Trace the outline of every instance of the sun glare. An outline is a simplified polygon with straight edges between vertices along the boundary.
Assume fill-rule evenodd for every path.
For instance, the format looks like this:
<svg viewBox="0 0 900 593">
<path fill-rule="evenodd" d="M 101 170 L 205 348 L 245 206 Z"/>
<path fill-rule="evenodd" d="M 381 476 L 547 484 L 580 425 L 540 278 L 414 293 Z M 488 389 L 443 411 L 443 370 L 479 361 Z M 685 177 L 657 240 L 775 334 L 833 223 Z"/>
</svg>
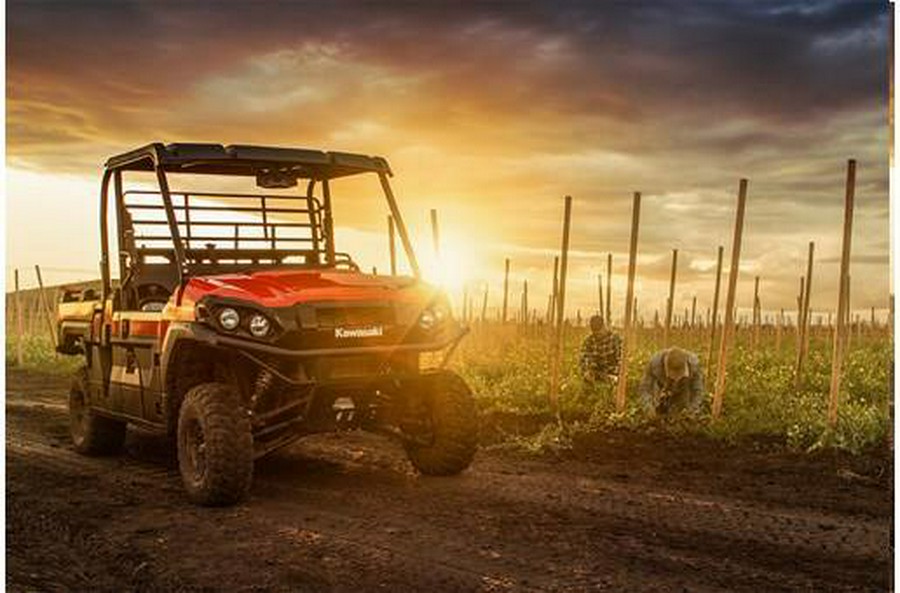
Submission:
<svg viewBox="0 0 900 593">
<path fill-rule="evenodd" d="M 473 277 L 473 270 L 476 259 L 473 252 L 458 240 L 450 236 L 442 238 L 440 254 L 428 253 L 423 259 L 423 269 L 426 280 L 442 288 L 453 296 L 461 295 L 467 282 Z"/>
</svg>

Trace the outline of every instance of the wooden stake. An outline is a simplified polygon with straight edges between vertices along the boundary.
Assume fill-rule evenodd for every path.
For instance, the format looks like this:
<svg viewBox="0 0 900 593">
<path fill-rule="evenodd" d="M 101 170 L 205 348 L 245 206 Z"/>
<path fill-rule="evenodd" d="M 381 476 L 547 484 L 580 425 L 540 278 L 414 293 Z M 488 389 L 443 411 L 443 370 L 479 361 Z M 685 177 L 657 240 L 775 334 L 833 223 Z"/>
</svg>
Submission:
<svg viewBox="0 0 900 593">
<path fill-rule="evenodd" d="M 714 346 L 718 321 L 718 310 L 723 260 L 724 246 L 718 246 L 716 276 L 712 310 L 708 348 L 707 363 L 707 377 L 710 382 L 712 381 Z"/>
<path fill-rule="evenodd" d="M 611 316 L 611 286 L 612 264 L 613 257 L 612 253 L 608 253 L 607 262 L 607 273 L 606 296 L 606 315 L 607 327 L 611 327 L 612 323 Z"/>
<path fill-rule="evenodd" d="M 633 300 L 632 317 L 632 327 L 636 326 L 635 325 L 634 320 L 638 319 L 638 298 L 636 295 Z"/>
<path fill-rule="evenodd" d="M 430 212 L 433 240 L 433 247 L 435 256 L 437 261 L 440 261 L 441 257 L 440 244 L 440 237 L 438 221 L 438 214 L 436 209 L 431 209 Z"/>
<path fill-rule="evenodd" d="M 389 248 L 390 260 L 390 271 L 392 276 L 397 276 L 396 250 L 395 239 L 396 230 L 395 232 L 394 218 L 389 214 L 387 218 L 388 222 Z"/>
<path fill-rule="evenodd" d="M 528 280 L 524 280 L 523 295 L 522 310 L 522 316 L 526 326 L 528 323 L 528 313 L 529 309 L 528 304 Z"/>
<path fill-rule="evenodd" d="M 506 257 L 505 262 L 504 285 L 503 283 L 504 292 L 502 310 L 502 315 L 501 322 L 505 324 L 507 320 L 508 304 L 508 289 L 510 265 L 510 259 Z"/>
<path fill-rule="evenodd" d="M 846 287 L 845 288 L 846 301 L 844 311 L 844 334 L 842 338 L 844 341 L 844 353 L 845 355 L 850 352 L 851 348 L 852 330 L 851 311 L 851 292 L 850 294 L 851 280 L 849 274 L 845 280 Z"/>
<path fill-rule="evenodd" d="M 555 342 L 553 350 L 550 392 L 550 400 L 551 408 L 557 419 L 561 423 L 559 404 L 559 379 L 564 333 L 565 296 L 570 229 L 572 198 L 565 195 L 564 220 L 561 253 L 559 283 L 559 295 L 557 304 Z"/>
<path fill-rule="evenodd" d="M 481 315 L 481 323 L 484 324 L 486 320 L 486 317 L 488 301 L 489 285 L 485 284 L 483 296 Z"/>
<path fill-rule="evenodd" d="M 45 292 L 39 265 L 35 265 L 35 269 L 39 287 L 39 295 L 41 306 L 46 318 L 51 338 L 51 342 L 55 348 L 58 344 L 55 323 Z"/>
<path fill-rule="evenodd" d="M 697 298 L 695 294 L 692 299 L 692 302 L 690 318 L 690 329 L 693 330 L 696 326 L 696 312 Z"/>
<path fill-rule="evenodd" d="M 843 336 L 845 317 L 845 312 L 848 306 L 849 272 L 855 188 L 856 160 L 848 160 L 847 171 L 842 246 L 842 252 L 840 269 L 837 326 L 834 332 L 831 380 L 828 411 L 828 423 L 833 429 L 836 425 L 838 418 L 838 399 L 843 359 Z"/>
<path fill-rule="evenodd" d="M 598 274 L 597 278 L 598 282 L 598 292 L 599 304 L 598 315 L 605 319 L 605 316 L 603 286 L 602 274 Z"/>
<path fill-rule="evenodd" d="M 741 179 L 740 182 L 733 241 L 731 265 L 729 272 L 729 280 L 725 311 L 725 320 L 721 340 L 716 378 L 716 387 L 713 399 L 712 413 L 714 420 L 721 416 L 726 380 L 727 362 L 731 336 L 734 330 L 734 313 L 737 281 L 739 273 L 740 255 L 742 240 L 744 217 L 748 183 L 747 179 Z"/>
<path fill-rule="evenodd" d="M 625 304 L 626 304 L 623 328 L 623 344 L 616 396 L 616 410 L 620 413 L 624 411 L 626 402 L 628 367 L 628 354 L 632 345 L 633 337 L 631 329 L 632 319 L 632 309 L 634 294 L 634 285 L 636 266 L 640 214 L 641 192 L 635 192 L 633 200 L 631 234 L 629 252 L 629 257 L 627 287 Z"/>
<path fill-rule="evenodd" d="M 802 329 L 803 307 L 803 300 L 805 293 L 805 276 L 800 276 L 800 291 L 797 297 L 796 335 L 797 347 L 798 354 L 802 346 Z"/>
<path fill-rule="evenodd" d="M 761 311 L 759 295 L 759 285 L 760 277 L 756 275 L 754 283 L 753 317 L 753 331 L 752 346 L 754 350 L 758 347 L 761 322 Z"/>
<path fill-rule="evenodd" d="M 802 375 L 804 362 L 808 352 L 809 336 L 809 330 L 811 323 L 810 304 L 814 251 L 815 242 L 809 241 L 807 269 L 805 288 L 803 299 L 800 328 L 800 345 L 795 367 L 795 387 L 799 389 L 802 385 L 803 381 Z"/>
<path fill-rule="evenodd" d="M 19 282 L 19 272 L 17 268 L 14 271 L 14 284 L 15 290 L 14 299 L 16 311 L 16 362 L 18 367 L 22 367 L 24 359 L 23 354 L 24 324 L 23 314 Z"/>
<path fill-rule="evenodd" d="M 673 248 L 669 292 L 666 313 L 663 344 L 668 348 L 669 342 L 669 334 L 671 327 L 674 305 L 674 298 L 677 267 L 677 260 L 678 250 Z"/>
<path fill-rule="evenodd" d="M 558 280 L 559 268 L 559 256 L 554 256 L 554 267 L 552 288 L 551 295 L 551 307 L 550 323 L 551 327 L 555 326 L 556 321 L 555 321 L 559 290 L 558 291 L 559 278 Z"/>
</svg>

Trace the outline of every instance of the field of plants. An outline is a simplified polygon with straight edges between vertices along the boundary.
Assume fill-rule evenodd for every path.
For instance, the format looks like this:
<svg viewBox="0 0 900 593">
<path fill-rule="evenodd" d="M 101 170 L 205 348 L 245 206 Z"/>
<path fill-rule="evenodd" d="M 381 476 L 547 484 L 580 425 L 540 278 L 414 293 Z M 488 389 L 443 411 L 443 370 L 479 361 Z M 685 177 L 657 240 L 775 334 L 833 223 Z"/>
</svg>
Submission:
<svg viewBox="0 0 900 593">
<path fill-rule="evenodd" d="M 585 383 L 578 369 L 579 348 L 589 329 L 570 325 L 565 331 L 560 392 L 562 427 L 552 414 L 549 399 L 551 331 L 539 326 L 476 322 L 451 359 L 450 366 L 467 380 L 477 396 L 482 420 L 482 440 L 486 443 L 505 443 L 530 449 L 565 448 L 577 434 L 613 427 L 681 433 L 697 433 L 732 441 L 761 438 L 799 449 L 834 447 L 856 452 L 886 443 L 892 427 L 893 343 L 886 328 L 865 328 L 853 334 L 844 365 L 838 426 L 830 431 L 825 420 L 831 367 L 832 337 L 827 328 L 813 328 L 802 388 L 795 388 L 796 339 L 787 331 L 778 348 L 773 329 L 763 330 L 757 348 L 752 348 L 752 327 L 738 329 L 729 361 L 723 416 L 713 422 L 709 415 L 709 400 L 700 418 L 675 418 L 664 423 L 647 419 L 637 402 L 637 386 L 648 358 L 662 346 L 662 332 L 651 328 L 639 328 L 629 360 L 628 405 L 624 414 L 615 412 L 613 385 Z M 47 335 L 25 335 L 23 342 L 24 367 L 54 374 L 68 374 L 75 370 L 80 359 L 55 355 Z M 685 329 L 671 331 L 670 343 L 697 352 L 706 371 L 707 331 Z M 6 361 L 15 361 L 15 336 L 7 336 Z M 712 391 L 714 377 L 705 376 L 707 390 Z"/>
<path fill-rule="evenodd" d="M 637 330 L 636 345 L 629 357 L 628 406 L 624 413 L 616 414 L 612 384 L 591 385 L 582 380 L 577 366 L 580 345 L 589 330 L 581 327 L 567 327 L 562 368 L 561 395 L 562 429 L 552 416 L 548 402 L 550 334 L 539 329 L 491 324 L 476 327 L 454 356 L 452 366 L 470 382 L 479 399 L 482 415 L 493 438 L 517 441 L 537 447 L 555 444 L 564 446 L 573 433 L 623 425 L 639 430 L 697 432 L 730 440 L 760 437 L 778 440 L 794 448 L 829 446 L 858 451 L 885 441 L 891 431 L 893 343 L 883 328 L 860 333 L 852 340 L 844 364 L 839 420 L 836 430 L 827 429 L 826 414 L 831 365 L 832 334 L 824 329 L 812 332 L 802 388 L 794 387 L 795 341 L 787 334 L 777 349 L 774 331 L 764 332 L 756 348 L 752 348 L 752 329 L 739 330 L 730 356 L 723 416 L 714 422 L 708 415 L 709 401 L 702 417 L 675 419 L 664 424 L 647 419 L 637 402 L 637 386 L 648 358 L 663 345 L 661 332 L 650 329 Z M 670 343 L 699 353 L 704 368 L 708 334 L 693 330 L 678 330 L 670 335 Z M 712 389 L 713 378 L 706 377 L 707 391 Z"/>
</svg>

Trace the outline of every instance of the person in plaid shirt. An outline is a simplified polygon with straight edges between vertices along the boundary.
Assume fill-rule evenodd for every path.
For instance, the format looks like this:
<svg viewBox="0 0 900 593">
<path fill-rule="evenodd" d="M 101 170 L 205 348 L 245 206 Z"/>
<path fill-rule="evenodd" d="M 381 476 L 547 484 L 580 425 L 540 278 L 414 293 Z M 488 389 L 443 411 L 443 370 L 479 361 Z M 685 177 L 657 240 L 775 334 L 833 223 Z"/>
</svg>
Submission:
<svg viewBox="0 0 900 593">
<path fill-rule="evenodd" d="M 606 328 L 603 317 L 599 315 L 595 315 L 590 318 L 591 332 L 584 341 L 581 351 L 580 364 L 582 375 L 589 383 L 604 381 L 615 381 L 618 375 L 622 349 L 622 342 L 619 336 Z"/>
</svg>

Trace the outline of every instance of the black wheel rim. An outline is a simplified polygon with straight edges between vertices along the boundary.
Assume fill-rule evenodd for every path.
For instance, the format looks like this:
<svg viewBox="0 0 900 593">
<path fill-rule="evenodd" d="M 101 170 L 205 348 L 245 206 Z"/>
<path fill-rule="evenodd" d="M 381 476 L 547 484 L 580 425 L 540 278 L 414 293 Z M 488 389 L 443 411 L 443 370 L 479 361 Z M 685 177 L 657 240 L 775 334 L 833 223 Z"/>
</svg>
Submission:
<svg viewBox="0 0 900 593">
<path fill-rule="evenodd" d="M 206 462 L 206 444 L 202 424 L 195 418 L 188 421 L 184 429 L 184 457 L 187 466 L 185 469 L 188 476 L 193 482 L 198 483 L 202 482 L 206 474 L 207 463 Z"/>
</svg>

